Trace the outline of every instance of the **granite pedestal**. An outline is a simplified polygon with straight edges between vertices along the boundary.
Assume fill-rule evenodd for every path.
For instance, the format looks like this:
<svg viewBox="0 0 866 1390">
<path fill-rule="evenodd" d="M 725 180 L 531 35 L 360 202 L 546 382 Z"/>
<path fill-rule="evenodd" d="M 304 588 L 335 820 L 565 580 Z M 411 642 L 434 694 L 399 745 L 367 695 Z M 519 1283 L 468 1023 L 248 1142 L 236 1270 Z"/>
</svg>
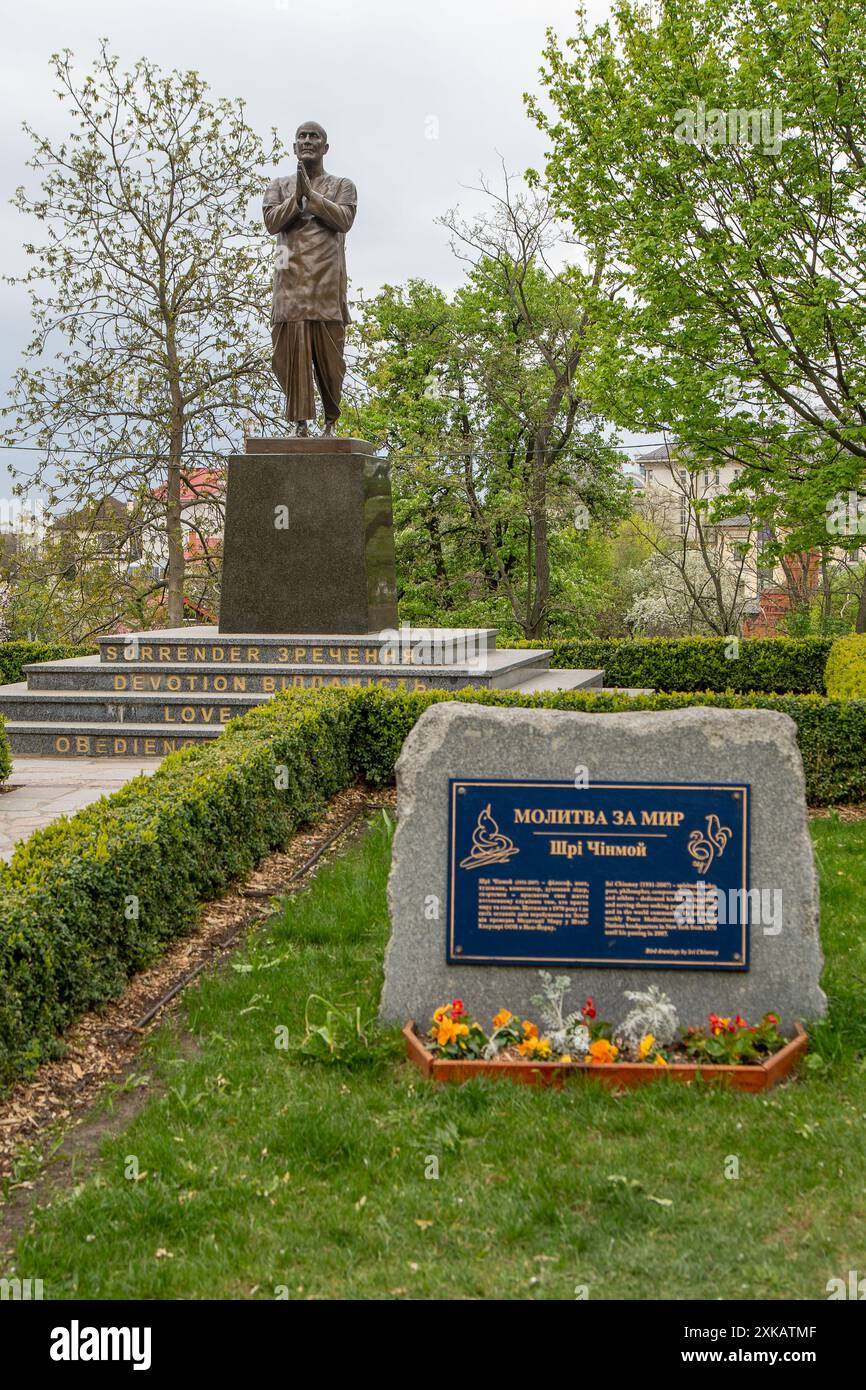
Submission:
<svg viewBox="0 0 866 1390">
<path fill-rule="evenodd" d="M 397 611 L 391 492 L 388 461 L 376 456 L 371 445 L 362 440 L 314 438 L 258 439 L 247 439 L 247 453 L 229 458 L 219 631 L 223 633 L 266 634 L 363 634 L 397 626 Z"/>
</svg>

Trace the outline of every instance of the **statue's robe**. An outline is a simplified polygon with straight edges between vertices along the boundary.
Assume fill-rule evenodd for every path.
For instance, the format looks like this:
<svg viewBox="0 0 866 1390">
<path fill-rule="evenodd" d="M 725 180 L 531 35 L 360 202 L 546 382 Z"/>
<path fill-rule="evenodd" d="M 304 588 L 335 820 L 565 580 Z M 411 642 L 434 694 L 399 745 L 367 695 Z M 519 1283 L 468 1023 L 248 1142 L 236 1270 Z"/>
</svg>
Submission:
<svg viewBox="0 0 866 1390">
<path fill-rule="evenodd" d="M 344 237 L 356 218 L 357 192 L 352 181 L 325 173 L 312 181 L 313 193 L 302 206 L 296 196 L 296 175 L 274 179 L 263 196 L 263 215 L 266 229 L 277 238 L 277 266 L 274 277 L 271 323 L 274 371 L 287 397 L 287 418 L 296 421 L 315 419 L 314 373 L 327 421 L 338 418 L 345 366 L 345 326 L 349 321 Z"/>
</svg>

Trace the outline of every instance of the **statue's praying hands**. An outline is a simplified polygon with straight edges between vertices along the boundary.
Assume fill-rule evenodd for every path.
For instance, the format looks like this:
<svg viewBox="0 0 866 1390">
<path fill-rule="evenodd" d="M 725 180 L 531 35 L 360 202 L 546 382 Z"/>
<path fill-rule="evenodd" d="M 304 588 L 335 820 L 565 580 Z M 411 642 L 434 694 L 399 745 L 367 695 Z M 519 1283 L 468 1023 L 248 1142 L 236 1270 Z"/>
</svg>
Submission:
<svg viewBox="0 0 866 1390">
<path fill-rule="evenodd" d="M 309 198 L 313 192 L 312 186 L 306 169 L 303 163 L 299 160 L 298 164 L 296 189 L 298 198 Z"/>
</svg>

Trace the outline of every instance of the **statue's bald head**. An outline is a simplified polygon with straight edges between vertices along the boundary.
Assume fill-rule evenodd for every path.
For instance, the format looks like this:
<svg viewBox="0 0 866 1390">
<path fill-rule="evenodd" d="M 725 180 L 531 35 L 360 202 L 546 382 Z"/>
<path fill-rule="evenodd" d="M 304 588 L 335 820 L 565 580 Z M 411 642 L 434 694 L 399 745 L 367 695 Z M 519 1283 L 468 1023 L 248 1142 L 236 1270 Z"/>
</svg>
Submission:
<svg viewBox="0 0 866 1390">
<path fill-rule="evenodd" d="M 310 135 L 314 135 L 319 137 L 323 145 L 327 146 L 327 134 L 324 128 L 317 122 L 309 121 L 301 124 L 297 129 L 294 143 L 299 144 L 304 136 Z"/>
</svg>

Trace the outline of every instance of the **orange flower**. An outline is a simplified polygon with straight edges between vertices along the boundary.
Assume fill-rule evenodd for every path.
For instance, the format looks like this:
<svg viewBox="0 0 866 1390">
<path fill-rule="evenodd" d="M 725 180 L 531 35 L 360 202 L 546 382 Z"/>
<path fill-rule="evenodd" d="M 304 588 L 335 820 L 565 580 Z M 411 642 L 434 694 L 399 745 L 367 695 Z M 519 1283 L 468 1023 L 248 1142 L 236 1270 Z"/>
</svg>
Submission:
<svg viewBox="0 0 866 1390">
<path fill-rule="evenodd" d="M 446 1016 L 442 1018 L 437 1030 L 434 1030 L 434 1035 L 439 1046 L 442 1047 L 455 1040 L 462 1033 L 468 1033 L 468 1028 L 464 1025 L 456 1023 Z"/>
<path fill-rule="evenodd" d="M 590 1062 L 594 1064 L 605 1064 L 612 1063 L 618 1054 L 618 1048 L 606 1039 L 598 1039 L 591 1044 L 590 1049 Z"/>
<path fill-rule="evenodd" d="M 538 1029 L 535 1024 L 528 1020 L 524 1020 L 522 1025 L 524 1033 L 527 1038 L 538 1038 Z"/>
<path fill-rule="evenodd" d="M 493 1020 L 493 1026 L 494 1030 L 501 1028 L 511 1020 L 513 1016 L 507 1009 L 503 1008 L 496 1015 Z"/>
<path fill-rule="evenodd" d="M 659 1054 L 656 1054 L 653 1060 L 654 1064 L 655 1065 L 667 1066 L 667 1062 L 665 1058 Z"/>
</svg>

